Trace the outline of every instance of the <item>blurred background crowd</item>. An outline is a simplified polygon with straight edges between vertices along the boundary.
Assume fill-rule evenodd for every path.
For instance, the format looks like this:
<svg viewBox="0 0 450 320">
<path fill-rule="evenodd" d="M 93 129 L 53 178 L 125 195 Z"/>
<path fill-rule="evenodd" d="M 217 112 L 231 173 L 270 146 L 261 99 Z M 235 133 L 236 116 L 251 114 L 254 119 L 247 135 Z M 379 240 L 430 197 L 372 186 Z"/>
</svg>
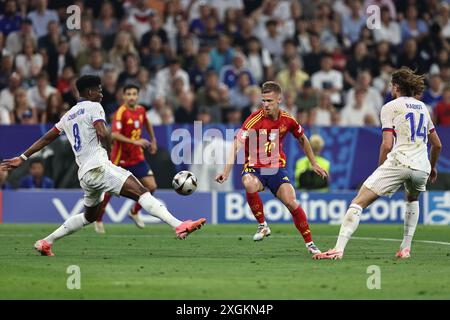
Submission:
<svg viewBox="0 0 450 320">
<path fill-rule="evenodd" d="M 95 74 L 103 78 L 103 104 L 109 122 L 121 103 L 123 85 L 134 83 L 140 87 L 139 103 L 144 106 L 153 125 L 176 124 L 192 124 L 195 120 L 238 127 L 260 105 L 260 85 L 266 80 L 274 80 L 280 83 L 284 91 L 282 107 L 305 127 L 348 126 L 380 127 L 379 113 L 382 105 L 391 99 L 389 87 L 391 71 L 404 65 L 426 75 L 426 89 L 420 98 L 426 103 L 436 125 L 450 126 L 450 0 L 291 0 L 121 0 L 117 1 L 19 0 L 0 0 L 0 125 L 19 125 L 54 124 L 77 100 L 76 80 L 80 75 Z M 58 141 L 47 154 L 39 155 L 48 161 L 32 163 L 39 176 L 43 176 L 43 168 L 54 179 L 56 187 L 78 187 L 70 144 Z M 9 177 L 14 187 L 30 184 L 23 177 L 28 169 Z M 165 156 L 151 165 L 163 164 L 159 172 L 167 172 L 165 165 L 170 162 L 167 150 Z M 165 178 L 157 179 L 160 186 L 169 187 L 174 168 Z M 300 162 L 294 165 L 296 179 L 304 165 Z M 80 10 L 67 10 L 73 4 Z M 368 10 L 375 4 L 379 10 Z M 39 177 L 39 184 L 46 182 Z M 318 143 L 318 151 L 324 144 Z"/>
<path fill-rule="evenodd" d="M 198 120 L 208 123 L 240 124 L 259 104 L 261 83 L 267 80 L 277 80 L 284 89 L 283 108 L 305 126 L 379 126 L 379 111 L 385 100 L 389 100 L 389 78 L 392 70 L 404 65 L 427 75 L 427 88 L 421 98 L 429 107 L 435 122 L 440 125 L 450 125 L 450 65 L 448 61 L 450 46 L 450 1 L 426 0 L 291 0 L 125 0 L 121 1 L 3 0 L 1 4 L 0 31 L 0 125 L 54 123 L 76 102 L 75 78 L 85 74 L 97 74 L 103 78 L 104 99 L 102 104 L 109 118 L 121 103 L 121 87 L 131 82 L 141 86 L 140 103 L 147 108 L 149 117 L 153 124 L 188 123 Z M 66 10 L 71 4 L 81 8 L 80 30 L 70 30 L 67 23 L 69 15 Z M 367 28 L 367 8 L 370 4 L 380 7 L 379 26 Z"/>
</svg>

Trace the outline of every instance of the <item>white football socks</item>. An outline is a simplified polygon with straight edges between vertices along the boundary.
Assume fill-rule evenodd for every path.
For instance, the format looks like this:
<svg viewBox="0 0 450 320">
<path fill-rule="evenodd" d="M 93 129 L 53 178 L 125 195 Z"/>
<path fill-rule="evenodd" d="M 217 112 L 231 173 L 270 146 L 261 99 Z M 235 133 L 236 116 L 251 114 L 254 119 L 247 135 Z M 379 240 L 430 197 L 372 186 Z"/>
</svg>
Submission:
<svg viewBox="0 0 450 320">
<path fill-rule="evenodd" d="M 404 231 L 403 240 L 401 245 L 401 249 L 410 248 L 411 244 L 419 218 L 419 201 L 414 201 L 412 202 L 406 202 L 406 206 L 404 222 Z"/>
<path fill-rule="evenodd" d="M 338 239 L 336 244 L 335 249 L 343 252 L 351 236 L 357 228 L 360 220 L 360 216 L 362 212 L 362 207 L 356 204 L 351 204 L 344 217 L 340 230 Z"/>
<path fill-rule="evenodd" d="M 181 224 L 182 222 L 173 216 L 162 203 L 152 196 L 150 192 L 147 192 L 140 196 L 138 203 L 150 214 L 160 219 L 171 226 L 173 228 L 175 228 Z"/>
<path fill-rule="evenodd" d="M 65 236 L 75 232 L 77 231 L 89 223 L 84 217 L 84 213 L 80 213 L 80 214 L 75 215 L 66 220 L 62 225 L 51 234 L 44 239 L 46 241 L 51 244 L 55 241 Z"/>
</svg>

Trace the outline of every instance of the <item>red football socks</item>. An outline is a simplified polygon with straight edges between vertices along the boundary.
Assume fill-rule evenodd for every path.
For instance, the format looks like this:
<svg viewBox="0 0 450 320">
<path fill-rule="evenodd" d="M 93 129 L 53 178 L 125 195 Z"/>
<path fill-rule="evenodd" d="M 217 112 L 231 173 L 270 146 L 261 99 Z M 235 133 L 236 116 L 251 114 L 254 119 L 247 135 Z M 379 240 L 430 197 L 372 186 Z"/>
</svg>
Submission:
<svg viewBox="0 0 450 320">
<path fill-rule="evenodd" d="M 259 195 L 258 192 L 250 193 L 246 192 L 247 201 L 253 214 L 259 223 L 261 224 L 265 222 L 265 219 L 263 209 L 263 204 Z"/>
<path fill-rule="evenodd" d="M 305 212 L 301 207 L 300 204 L 295 210 L 291 211 L 292 216 L 296 227 L 304 238 L 305 243 L 311 242 L 312 241 L 312 237 L 307 220 L 307 218 Z"/>
</svg>

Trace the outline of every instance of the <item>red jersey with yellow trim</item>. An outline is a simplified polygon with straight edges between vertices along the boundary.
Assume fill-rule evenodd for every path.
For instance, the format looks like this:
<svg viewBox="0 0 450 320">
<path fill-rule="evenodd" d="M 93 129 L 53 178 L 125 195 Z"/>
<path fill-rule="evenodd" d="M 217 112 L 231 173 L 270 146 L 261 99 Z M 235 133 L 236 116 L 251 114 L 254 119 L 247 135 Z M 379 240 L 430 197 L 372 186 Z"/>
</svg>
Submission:
<svg viewBox="0 0 450 320">
<path fill-rule="evenodd" d="M 282 149 L 282 142 L 287 133 L 290 132 L 297 138 L 301 137 L 304 133 L 303 129 L 293 117 L 280 109 L 278 119 L 274 120 L 266 116 L 265 111 L 262 109 L 253 113 L 248 117 L 239 131 L 237 137 L 245 146 L 245 167 L 262 168 L 276 167 L 283 168 L 286 166 L 286 156 Z"/>
<path fill-rule="evenodd" d="M 141 139 L 141 135 L 143 124 L 147 122 L 146 111 L 144 107 L 137 105 L 134 110 L 122 104 L 118 109 L 114 115 L 112 123 L 112 132 L 117 132 L 133 140 L 137 140 Z M 116 140 L 113 143 L 111 154 L 111 160 L 114 164 L 125 167 L 134 165 L 145 160 L 144 154 L 141 147 L 128 143 L 120 142 Z"/>
</svg>

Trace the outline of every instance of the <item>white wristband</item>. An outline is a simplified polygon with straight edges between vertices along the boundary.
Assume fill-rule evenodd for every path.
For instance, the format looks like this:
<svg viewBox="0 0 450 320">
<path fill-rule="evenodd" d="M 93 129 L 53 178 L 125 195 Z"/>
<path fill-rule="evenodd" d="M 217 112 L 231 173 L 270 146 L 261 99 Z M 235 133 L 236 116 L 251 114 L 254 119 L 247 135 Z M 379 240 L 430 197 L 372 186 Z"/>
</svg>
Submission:
<svg viewBox="0 0 450 320">
<path fill-rule="evenodd" d="M 20 157 L 21 158 L 25 161 L 29 158 L 23 154 L 21 154 Z"/>
</svg>

